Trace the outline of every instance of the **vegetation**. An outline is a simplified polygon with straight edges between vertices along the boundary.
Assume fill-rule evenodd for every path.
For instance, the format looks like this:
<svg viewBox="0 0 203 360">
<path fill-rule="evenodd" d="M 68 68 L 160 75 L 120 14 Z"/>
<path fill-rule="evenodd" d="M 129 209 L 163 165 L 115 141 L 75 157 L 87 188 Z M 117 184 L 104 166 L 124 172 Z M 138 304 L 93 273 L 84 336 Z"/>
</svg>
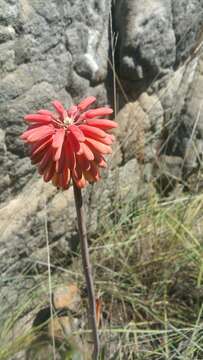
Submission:
<svg viewBox="0 0 203 360">
<path fill-rule="evenodd" d="M 151 191 L 148 198 L 144 201 L 136 201 L 123 205 L 121 210 L 117 210 L 115 225 L 110 229 L 104 226 L 100 236 L 91 241 L 91 255 L 94 271 L 96 290 L 100 297 L 102 304 L 102 312 L 100 330 L 103 347 L 103 359 L 172 360 L 203 360 L 203 325 L 202 321 L 203 303 L 203 246 L 202 233 L 203 195 L 189 195 L 161 200 L 155 192 Z M 23 350 L 27 349 L 36 337 L 38 329 L 34 331 L 30 326 L 30 310 L 33 317 L 48 299 L 48 288 L 47 273 L 42 275 L 38 274 L 32 276 L 37 285 L 17 302 L 15 312 L 2 314 L 0 334 L 0 359 L 17 359 L 16 354 Z M 52 288 L 58 281 L 60 273 L 62 282 L 66 275 L 82 289 L 84 285 L 83 276 L 78 265 L 79 258 L 75 257 L 72 265 L 68 268 L 52 268 Z M 10 283 L 28 278 L 27 274 L 21 275 L 15 279 L 6 280 Z M 69 354 L 66 348 L 63 359 L 80 359 Z M 113 218 L 115 214 L 107 214 Z"/>
</svg>

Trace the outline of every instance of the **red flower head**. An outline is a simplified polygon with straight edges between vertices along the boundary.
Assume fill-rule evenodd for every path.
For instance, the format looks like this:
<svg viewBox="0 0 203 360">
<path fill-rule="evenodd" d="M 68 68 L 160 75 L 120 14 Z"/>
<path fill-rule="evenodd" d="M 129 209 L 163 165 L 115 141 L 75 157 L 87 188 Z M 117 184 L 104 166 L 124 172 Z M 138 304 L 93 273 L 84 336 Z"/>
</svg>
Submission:
<svg viewBox="0 0 203 360">
<path fill-rule="evenodd" d="M 35 114 L 30 114 L 25 116 L 25 121 L 29 123 L 28 129 L 21 135 L 21 139 L 25 141 L 29 146 L 29 152 L 32 163 L 37 165 L 39 174 L 43 176 L 45 182 L 52 180 L 53 185 L 63 189 L 69 188 L 71 178 L 78 187 L 82 188 L 89 182 L 94 182 L 100 180 L 99 167 L 106 167 L 106 163 L 103 155 L 112 153 L 111 145 L 114 140 L 114 136 L 106 132 L 110 129 L 118 127 L 116 122 L 102 118 L 100 118 L 113 113 L 112 109 L 108 107 L 86 110 L 90 105 L 96 101 L 96 97 L 88 97 L 77 105 L 72 106 L 70 109 L 66 110 L 59 101 L 53 101 L 53 105 L 55 109 L 54 113 L 47 110 L 40 110 Z"/>
</svg>

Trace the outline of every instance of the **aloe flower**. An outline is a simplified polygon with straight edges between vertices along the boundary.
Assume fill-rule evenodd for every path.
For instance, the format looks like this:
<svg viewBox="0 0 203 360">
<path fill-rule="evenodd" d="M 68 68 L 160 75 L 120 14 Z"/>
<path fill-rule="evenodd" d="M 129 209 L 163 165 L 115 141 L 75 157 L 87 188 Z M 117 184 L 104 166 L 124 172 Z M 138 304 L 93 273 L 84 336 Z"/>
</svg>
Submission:
<svg viewBox="0 0 203 360">
<path fill-rule="evenodd" d="M 24 119 L 29 124 L 27 130 L 21 135 L 21 139 L 27 143 L 32 164 L 36 164 L 40 175 L 42 175 L 45 182 L 51 181 L 57 188 L 68 189 L 72 178 L 77 187 L 82 188 L 88 183 L 95 182 L 100 179 L 99 168 L 106 167 L 106 162 L 103 156 L 112 153 L 111 146 L 115 137 L 107 132 L 117 126 L 116 122 L 103 118 L 113 113 L 112 109 L 108 107 L 104 107 L 88 110 L 89 106 L 96 102 L 96 97 L 88 97 L 77 105 L 75 105 L 66 110 L 58 100 L 52 101 L 55 111 L 53 112 L 43 109 L 34 114 L 26 115 Z"/>
<path fill-rule="evenodd" d="M 67 189 L 73 179 L 73 185 L 75 202 L 78 224 L 78 228 L 81 245 L 82 260 L 88 293 L 89 305 L 89 316 L 91 324 L 94 349 L 92 357 L 93 360 L 98 360 L 100 350 L 97 318 L 98 311 L 95 296 L 89 254 L 85 217 L 85 213 L 81 189 L 88 183 L 95 182 L 100 179 L 99 168 L 106 167 L 106 162 L 104 156 L 112 153 L 111 146 L 114 140 L 114 136 L 108 131 L 117 127 L 117 123 L 104 117 L 112 114 L 113 110 L 108 107 L 104 107 L 87 110 L 96 101 L 96 97 L 88 97 L 78 104 L 73 106 L 69 109 L 65 109 L 60 102 L 56 100 L 52 103 L 55 109 L 54 113 L 43 109 L 34 114 L 25 115 L 25 120 L 28 124 L 28 129 L 21 135 L 21 139 L 27 143 L 32 164 L 36 164 L 40 175 L 42 175 L 45 182 L 51 181 L 58 188 Z"/>
</svg>

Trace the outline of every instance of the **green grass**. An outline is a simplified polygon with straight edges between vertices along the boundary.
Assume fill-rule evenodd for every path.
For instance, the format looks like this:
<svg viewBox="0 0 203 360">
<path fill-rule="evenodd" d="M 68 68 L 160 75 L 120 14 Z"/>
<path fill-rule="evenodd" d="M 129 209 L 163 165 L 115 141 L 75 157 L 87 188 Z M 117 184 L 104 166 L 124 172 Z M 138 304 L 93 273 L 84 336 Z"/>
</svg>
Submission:
<svg viewBox="0 0 203 360">
<path fill-rule="evenodd" d="M 115 213 L 110 214 L 113 220 L 115 214 L 115 225 L 106 229 L 103 222 L 101 235 L 91 241 L 91 258 L 94 265 L 94 274 L 96 291 L 101 294 L 103 309 L 103 319 L 100 331 L 103 347 L 103 359 L 107 359 L 170 360 L 203 360 L 203 325 L 202 321 L 203 303 L 203 242 L 202 235 L 203 221 L 203 195 L 189 195 L 174 199 L 161 200 L 153 191 L 145 201 L 133 201 L 127 204 L 122 204 L 122 209 L 115 208 Z M 17 302 L 12 313 L 7 310 L 6 319 L 1 319 L 0 338 L 0 359 L 15 359 L 14 355 L 29 347 L 36 335 L 31 328 L 20 322 L 31 312 L 33 317 L 41 307 L 48 302 L 48 282 L 46 274 L 33 276 L 37 279 L 35 287 L 25 293 L 22 299 Z M 77 264 L 80 260 L 76 258 L 67 276 L 77 282 L 79 286 L 84 287 L 82 272 Z M 66 269 L 52 268 L 52 286 L 63 280 Z M 13 336 L 11 342 L 11 334 L 17 325 L 19 330 Z"/>
</svg>

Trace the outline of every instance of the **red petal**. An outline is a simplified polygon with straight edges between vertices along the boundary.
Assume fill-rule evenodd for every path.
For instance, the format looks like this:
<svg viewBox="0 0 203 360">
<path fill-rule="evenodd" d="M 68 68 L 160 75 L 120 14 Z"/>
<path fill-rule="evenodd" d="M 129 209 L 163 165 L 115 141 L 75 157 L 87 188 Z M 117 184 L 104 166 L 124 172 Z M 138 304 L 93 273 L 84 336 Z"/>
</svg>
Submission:
<svg viewBox="0 0 203 360">
<path fill-rule="evenodd" d="M 83 171 L 88 171 L 90 168 L 90 163 L 87 159 L 84 154 L 80 154 L 82 155 L 77 155 L 76 157 L 80 167 L 82 170 Z"/>
<path fill-rule="evenodd" d="M 70 142 L 72 150 L 74 153 L 81 154 L 82 152 L 81 144 L 80 143 L 77 139 L 72 133 L 73 132 L 69 132 L 68 137 L 68 141 Z"/>
<path fill-rule="evenodd" d="M 56 172 L 58 173 L 62 173 L 65 168 L 66 167 L 67 167 L 65 164 L 65 159 L 63 155 L 63 153 L 62 151 L 60 159 L 56 161 Z"/>
<path fill-rule="evenodd" d="M 28 140 L 27 138 L 28 142 L 32 143 L 33 142 L 39 141 L 46 138 L 54 133 L 54 131 L 50 129 L 51 130 L 48 130 L 45 132 L 46 131 L 42 132 L 36 132 L 31 135 L 29 135 Z"/>
<path fill-rule="evenodd" d="M 75 167 L 75 157 L 74 153 L 69 151 L 69 146 L 67 149 L 67 142 L 65 138 L 65 140 L 62 148 L 60 160 L 56 161 L 56 171 L 57 173 L 61 173 L 67 171 L 67 169 L 70 169 Z M 72 154 L 72 156 L 69 155 Z"/>
<path fill-rule="evenodd" d="M 60 158 L 63 145 L 64 142 L 65 130 L 66 129 L 62 128 L 57 130 L 53 137 L 52 147 L 56 149 L 57 149 L 55 154 L 54 156 L 54 160 L 56 161 L 60 159 L 58 158 Z"/>
<path fill-rule="evenodd" d="M 70 125 L 68 128 L 76 139 L 80 142 L 84 142 L 85 141 L 85 137 L 83 133 L 79 128 L 78 126 L 74 125 Z"/>
<path fill-rule="evenodd" d="M 24 134 L 21 135 L 21 139 L 26 139 L 26 141 L 30 142 L 30 143 L 38 141 L 40 141 L 45 138 L 53 134 L 54 132 L 54 131 L 53 127 L 47 126 L 39 126 L 39 127 L 32 129 L 27 130 Z"/>
<path fill-rule="evenodd" d="M 53 141 L 52 144 L 53 148 L 57 148 L 56 149 L 62 146 L 63 144 L 65 133 L 65 129 L 63 128 L 59 128 L 61 129 L 57 129 L 53 137 Z"/>
<path fill-rule="evenodd" d="M 70 183 L 70 171 L 68 168 L 67 170 L 60 174 L 55 173 L 53 177 L 52 176 L 52 181 L 53 185 L 57 187 L 58 188 L 67 189 L 69 187 Z"/>
<path fill-rule="evenodd" d="M 64 144 L 64 148 L 63 148 L 65 159 L 66 164 L 67 162 L 67 167 L 71 169 L 72 171 L 75 168 L 76 164 L 75 156 L 74 151 L 71 144 L 68 140 L 66 136 L 66 138 Z"/>
<path fill-rule="evenodd" d="M 52 162 L 50 162 L 44 171 L 44 175 L 43 177 L 45 182 L 47 182 L 51 180 L 55 172 L 55 164 L 52 160 Z"/>
<path fill-rule="evenodd" d="M 109 115 L 113 113 L 113 110 L 111 108 L 107 107 L 103 107 L 101 108 L 93 109 L 88 111 L 84 113 L 80 116 L 79 120 L 90 119 L 92 119 L 96 117 L 105 116 Z"/>
<path fill-rule="evenodd" d="M 31 162 L 32 164 L 36 164 L 40 162 L 43 158 L 46 152 L 50 150 L 46 148 L 44 149 L 40 152 L 34 155 L 32 153 L 31 158 Z"/>
<path fill-rule="evenodd" d="M 32 133 L 34 129 L 30 129 L 26 130 L 25 132 L 22 132 L 24 133 L 20 135 L 20 139 L 25 140 L 23 141 L 27 141 L 28 136 Z"/>
<path fill-rule="evenodd" d="M 105 137 L 106 135 L 106 134 L 103 130 L 99 129 L 96 127 L 94 127 L 89 125 L 81 124 L 83 125 L 79 125 L 79 127 L 85 135 L 92 137 L 96 136 L 101 137 Z"/>
<path fill-rule="evenodd" d="M 102 158 L 98 164 L 99 167 L 103 168 L 107 168 L 107 164 L 105 160 L 103 159 Z"/>
<path fill-rule="evenodd" d="M 76 180 L 76 185 L 80 188 L 84 188 L 85 187 L 87 183 L 85 178 L 83 175 L 82 178 L 80 180 Z"/>
<path fill-rule="evenodd" d="M 103 156 L 98 154 L 95 154 L 95 160 L 96 164 L 100 167 L 105 168 L 107 167 L 107 164 Z"/>
<path fill-rule="evenodd" d="M 94 153 L 94 149 L 95 150 L 100 153 L 103 154 L 111 154 L 112 152 L 112 148 L 111 150 L 110 146 L 103 144 L 100 142 L 90 138 L 86 138 L 86 142 L 87 144 L 90 148 L 91 150 L 92 148 Z"/>
<path fill-rule="evenodd" d="M 80 179 L 74 178 L 74 177 L 73 175 L 73 179 L 75 183 L 77 186 L 77 187 L 82 188 L 84 188 L 86 185 L 86 180 L 83 174 L 82 173 L 82 177 Z"/>
<path fill-rule="evenodd" d="M 52 122 L 52 119 L 50 115 L 44 114 L 29 114 L 24 117 L 25 122 L 26 121 L 29 122 L 33 122 L 37 123 L 46 124 Z"/>
<path fill-rule="evenodd" d="M 86 180 L 90 183 L 94 182 L 94 179 L 90 171 L 86 171 L 88 172 L 84 172 L 84 176 Z"/>
<path fill-rule="evenodd" d="M 94 139 L 102 143 L 107 145 L 111 145 L 113 142 L 111 135 L 108 134 L 107 133 L 105 138 L 98 137 L 94 137 Z"/>
<path fill-rule="evenodd" d="M 86 120 L 86 123 L 89 125 L 94 126 L 101 129 L 106 130 L 112 129 L 113 128 L 117 128 L 118 126 L 118 124 L 114 121 L 106 119 L 95 119 L 89 120 L 90 119 Z"/>
<path fill-rule="evenodd" d="M 50 144 L 51 144 L 52 138 L 52 136 L 48 136 L 48 138 L 46 139 L 44 139 L 40 141 L 35 144 L 33 144 L 32 151 L 32 155 L 38 154 L 40 152 Z"/>
<path fill-rule="evenodd" d="M 91 96 L 89 97 L 88 97 L 82 101 L 78 104 L 78 107 L 80 111 L 83 111 L 93 103 L 96 101 L 96 98 L 92 96 Z"/>
<path fill-rule="evenodd" d="M 91 162 L 91 167 L 90 171 L 92 176 L 93 176 L 94 180 L 97 181 L 101 178 L 100 177 L 99 173 L 98 168 L 94 162 L 95 161 Z"/>
<path fill-rule="evenodd" d="M 47 129 L 48 127 L 49 129 L 51 128 L 47 126 L 40 126 L 39 124 L 34 124 L 36 125 L 29 126 L 29 128 L 19 137 L 23 140 L 27 140 L 29 136 L 30 135 L 34 133 L 35 133 L 35 131 L 39 132 L 41 131 L 43 132 L 44 127 Z"/>
<path fill-rule="evenodd" d="M 59 187 L 58 181 L 59 177 L 59 174 L 55 173 L 54 174 L 52 178 L 52 184 L 57 187 Z"/>
<path fill-rule="evenodd" d="M 79 180 L 82 178 L 82 170 L 78 163 L 79 162 L 76 162 L 76 166 L 73 170 L 72 172 L 74 179 Z"/>
<path fill-rule="evenodd" d="M 67 168 L 67 173 L 66 184 L 66 188 L 68 188 L 70 183 L 70 169 Z"/>
<path fill-rule="evenodd" d="M 53 152 L 51 146 L 44 154 L 44 155 L 41 161 L 40 160 L 39 169 L 39 173 L 42 174 L 48 165 L 48 164 L 53 162 L 52 155 L 53 157 Z"/>
<path fill-rule="evenodd" d="M 75 105 L 72 106 L 72 107 L 67 110 L 67 113 L 69 117 L 73 117 L 77 114 L 78 110 L 78 107 Z"/>
<path fill-rule="evenodd" d="M 97 167 L 94 163 L 93 161 L 91 164 L 91 169 L 89 171 L 85 172 L 84 171 L 84 175 L 87 180 L 87 181 L 91 183 L 92 182 L 98 181 L 100 178 L 99 172 Z"/>
<path fill-rule="evenodd" d="M 87 145 L 88 144 L 82 143 L 81 144 L 82 152 L 86 158 L 90 161 L 94 160 L 94 155 L 93 153 Z"/>
<path fill-rule="evenodd" d="M 67 113 L 63 106 L 59 101 L 56 100 L 52 102 L 53 105 L 56 110 L 62 119 L 67 116 Z"/>
<path fill-rule="evenodd" d="M 59 173 L 58 180 L 58 186 L 62 188 L 63 189 L 67 189 L 68 186 L 70 181 L 70 171 L 71 170 L 68 169 L 64 170 L 60 175 Z"/>
</svg>

